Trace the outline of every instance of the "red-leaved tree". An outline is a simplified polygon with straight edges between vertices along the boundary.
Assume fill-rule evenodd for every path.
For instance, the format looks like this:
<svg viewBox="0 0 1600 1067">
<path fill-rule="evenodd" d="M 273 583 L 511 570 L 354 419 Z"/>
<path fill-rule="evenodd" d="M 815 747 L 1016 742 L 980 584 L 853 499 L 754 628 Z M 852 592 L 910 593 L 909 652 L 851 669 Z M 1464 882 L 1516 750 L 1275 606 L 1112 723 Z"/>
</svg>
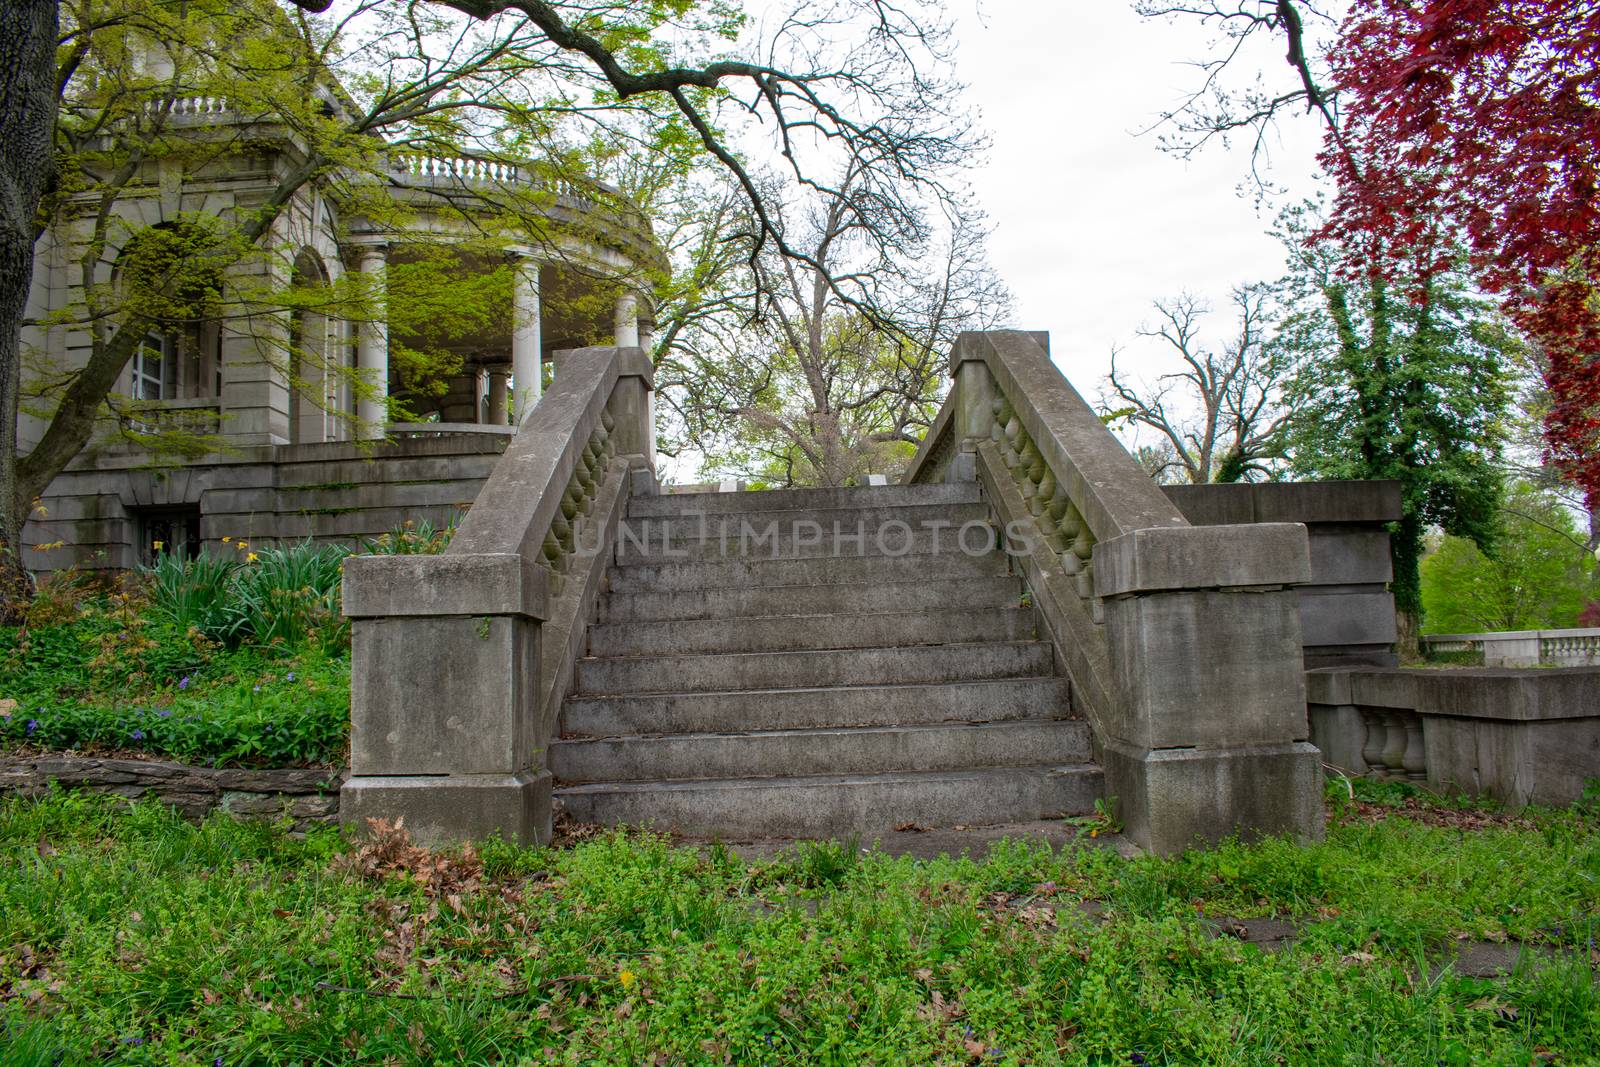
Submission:
<svg viewBox="0 0 1600 1067">
<path fill-rule="evenodd" d="M 1501 300 L 1511 319 L 1545 351 L 1552 404 L 1544 425 L 1549 459 L 1584 491 L 1591 514 L 1600 509 L 1600 6 L 1592 0 L 1355 0 L 1331 57 L 1341 114 L 1338 129 L 1329 134 L 1323 162 L 1340 180 L 1330 230 L 1347 239 L 1379 235 L 1392 250 L 1427 255 L 1445 229 L 1466 235 L 1478 281 Z"/>
</svg>

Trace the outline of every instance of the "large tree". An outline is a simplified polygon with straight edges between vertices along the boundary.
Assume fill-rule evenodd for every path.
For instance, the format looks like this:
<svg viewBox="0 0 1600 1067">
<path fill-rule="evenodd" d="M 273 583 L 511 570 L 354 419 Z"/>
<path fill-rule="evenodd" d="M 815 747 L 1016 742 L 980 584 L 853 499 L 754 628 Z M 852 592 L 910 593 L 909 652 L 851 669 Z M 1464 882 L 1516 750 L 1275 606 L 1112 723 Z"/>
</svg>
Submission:
<svg viewBox="0 0 1600 1067">
<path fill-rule="evenodd" d="M 1324 126 L 1323 164 L 1338 185 L 1326 237 L 1363 253 L 1347 275 L 1432 257 L 1450 259 L 1465 245 L 1475 283 L 1498 298 L 1507 317 L 1541 348 L 1549 402 L 1544 415 L 1545 455 L 1584 496 L 1591 516 L 1590 547 L 1600 545 L 1600 144 L 1600 9 L 1589 0 L 1354 0 L 1341 20 L 1338 5 L 1314 0 L 1138 0 L 1144 13 L 1197 21 L 1218 31 L 1220 41 L 1200 63 L 1206 71 L 1201 87 L 1169 115 L 1181 151 L 1247 131 L 1253 136 L 1253 163 L 1259 163 L 1274 123 L 1295 112 L 1315 114 Z M 1284 78 L 1264 77 L 1246 57 L 1261 46 L 1276 46 L 1288 63 Z"/>
<path fill-rule="evenodd" d="M 1159 481 L 1177 480 L 1189 483 L 1234 482 L 1273 474 L 1283 456 L 1283 436 L 1291 415 L 1282 402 L 1282 387 L 1287 368 L 1282 349 L 1274 340 L 1274 297 L 1268 285 L 1236 286 L 1229 299 L 1236 313 L 1234 332 L 1220 347 L 1208 344 L 1204 337 L 1204 321 L 1211 309 L 1205 302 L 1189 294 L 1155 302 L 1157 323 L 1138 330 L 1140 336 L 1162 342 L 1169 360 L 1176 358 L 1178 368 L 1143 382 L 1118 373 L 1115 349 L 1099 405 L 1112 424 L 1153 431 L 1158 443 L 1138 454 Z"/>
<path fill-rule="evenodd" d="M 1489 305 L 1475 295 L 1462 268 L 1434 258 L 1350 277 L 1342 273 L 1350 252 L 1329 242 L 1307 243 L 1305 214 L 1290 212 L 1284 234 L 1292 268 L 1285 297 L 1297 308 L 1286 320 L 1281 342 L 1294 362 L 1284 401 L 1294 413 L 1287 439 L 1291 469 L 1300 476 L 1343 479 L 1395 479 L 1402 484 L 1402 517 L 1392 530 L 1395 606 L 1401 617 L 1402 648 L 1412 651 L 1422 611 L 1419 569 L 1426 531 L 1434 525 L 1493 549 L 1502 492 L 1502 458 L 1512 356 L 1520 342 Z"/>
<path fill-rule="evenodd" d="M 80 99 L 83 70 L 120 71 L 116 55 L 95 53 L 132 24 L 186 56 L 166 94 L 229 95 L 291 130 L 304 149 L 263 204 L 220 227 L 186 229 L 203 268 L 216 273 L 256 246 L 300 187 L 318 181 L 341 181 L 359 194 L 362 174 L 393 181 L 374 151 L 381 143 L 441 152 L 485 149 L 498 158 L 539 157 L 557 168 L 584 159 L 592 129 L 623 121 L 665 153 L 706 153 L 734 174 L 754 221 L 749 258 L 770 247 L 815 269 L 820 263 L 786 240 L 734 145 L 744 129 L 764 123 L 794 178 L 856 210 L 862 204 L 817 176 L 835 173 L 841 152 L 864 161 L 866 178 L 889 204 L 903 196 L 952 201 L 946 178 L 972 148 L 971 132 L 945 76 L 945 38 L 921 6 L 845 0 L 798 11 L 757 42 L 759 60 L 730 56 L 741 19 L 728 5 L 673 0 L 631 5 L 413 0 L 314 0 L 294 7 L 326 15 L 288 18 L 272 0 L 172 5 L 149 0 L 76 0 L 59 35 L 55 3 L 5 4 L 0 64 L 5 83 L 3 167 L 5 270 L 0 298 L 0 410 L 15 413 L 21 381 L 19 337 L 33 243 L 41 231 L 40 201 L 51 191 L 73 193 L 78 174 L 58 164 L 60 143 L 72 133 L 54 118 L 58 102 Z M 24 581 L 16 546 L 30 503 L 89 439 L 111 385 L 125 366 L 155 307 L 104 317 L 90 363 L 61 382 L 45 436 L 25 458 L 17 455 L 14 413 L 1 428 L 0 462 L 6 493 L 0 503 L 0 561 L 14 583 Z M 171 110 L 128 108 L 137 93 L 120 93 L 125 108 L 84 109 L 84 122 L 120 116 L 121 153 L 92 176 L 98 182 L 140 162 L 146 150 L 178 151 L 162 130 Z M 828 284 L 845 301 L 872 315 L 872 293 L 830 276 Z M 861 219 L 868 241 L 882 232 L 874 219 Z M 161 293 L 194 288 L 172 277 Z M 344 93 L 317 92 L 332 80 L 342 80 Z M 287 38 L 295 63 L 280 54 Z"/>
<path fill-rule="evenodd" d="M 706 473 L 743 476 L 772 485 L 843 485 L 902 465 L 930 425 L 946 386 L 945 358 L 957 332 L 998 325 L 1010 311 L 1010 297 L 986 263 L 982 217 L 969 209 L 943 217 L 937 229 L 903 200 L 888 201 L 859 166 L 836 183 L 843 199 L 800 185 L 765 195 L 787 244 L 804 250 L 800 263 L 770 247 L 744 269 L 727 272 L 711 291 L 735 309 L 734 317 L 700 317 L 684 326 L 659 353 L 658 390 L 677 425 L 680 448 L 700 455 Z M 896 235 L 893 240 L 869 240 L 862 229 L 870 223 Z M 842 294 L 836 279 L 849 280 Z"/>
</svg>

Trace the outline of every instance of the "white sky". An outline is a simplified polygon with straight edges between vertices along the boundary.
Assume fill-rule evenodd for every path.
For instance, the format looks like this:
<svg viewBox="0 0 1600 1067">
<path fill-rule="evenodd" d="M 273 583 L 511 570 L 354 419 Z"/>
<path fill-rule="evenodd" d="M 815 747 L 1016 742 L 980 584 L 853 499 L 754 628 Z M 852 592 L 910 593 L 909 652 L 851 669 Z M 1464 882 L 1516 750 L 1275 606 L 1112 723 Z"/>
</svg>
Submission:
<svg viewBox="0 0 1600 1067">
<path fill-rule="evenodd" d="M 991 261 L 1016 297 L 1017 326 L 1051 331 L 1053 357 L 1072 382 L 1091 401 L 1108 367 L 1112 344 L 1128 345 L 1119 363 L 1146 375 L 1168 368 L 1157 344 L 1133 335 L 1151 316 L 1151 300 L 1189 290 L 1207 298 L 1219 309 L 1213 323 L 1219 334 L 1227 327 L 1225 300 L 1233 284 L 1277 278 L 1283 271 L 1282 251 L 1266 233 L 1274 208 L 1258 215 L 1252 201 L 1236 191 L 1249 168 L 1247 145 L 1212 146 L 1190 163 L 1160 151 L 1155 134 L 1139 135 L 1195 86 L 1198 72 L 1181 64 L 1205 54 L 1205 36 L 1193 27 L 1139 18 L 1128 0 L 950 0 L 959 33 L 958 72 L 993 139 L 989 165 L 971 179 L 992 222 Z M 1273 147 L 1273 177 L 1300 196 L 1310 195 L 1319 130 L 1309 117 L 1284 132 L 1294 140 Z M 1293 77 L 1286 65 L 1271 78 Z"/>
</svg>

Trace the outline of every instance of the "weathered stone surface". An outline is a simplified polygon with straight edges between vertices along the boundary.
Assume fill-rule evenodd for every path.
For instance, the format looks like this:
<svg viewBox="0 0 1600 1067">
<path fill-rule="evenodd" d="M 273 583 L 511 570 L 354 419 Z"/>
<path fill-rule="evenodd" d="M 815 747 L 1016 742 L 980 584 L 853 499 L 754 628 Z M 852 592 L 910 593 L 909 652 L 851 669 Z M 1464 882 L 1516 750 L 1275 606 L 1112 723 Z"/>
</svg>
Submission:
<svg viewBox="0 0 1600 1067">
<path fill-rule="evenodd" d="M 1312 741 L 1323 754 L 1322 759 L 1327 766 L 1351 775 L 1365 775 L 1369 769 L 1362 752 L 1366 735 L 1366 726 L 1359 709 L 1349 704 L 1313 703 L 1309 713 Z"/>
<path fill-rule="evenodd" d="M 1109 597 L 1170 590 L 1224 588 L 1304 584 L 1312 579 L 1305 527 L 1298 524 L 1259 524 L 1246 526 L 1185 527 L 1140 529 L 1097 544 L 1094 549 L 1095 595 Z"/>
<path fill-rule="evenodd" d="M 296 830 L 336 817 L 339 801 L 338 788 L 344 777 L 343 769 L 281 768 L 208 768 L 169 762 L 62 756 L 0 758 L 0 795 L 41 796 L 52 788 L 83 789 L 133 800 L 154 798 L 177 809 L 186 818 L 201 819 L 215 810 L 240 817 L 290 818 Z"/>
<path fill-rule="evenodd" d="M 352 557 L 346 561 L 343 582 L 343 611 L 350 618 L 406 616 L 516 616 L 542 620 L 548 613 L 548 570 L 517 554 L 469 554 L 447 553 L 440 555 L 376 555 Z"/>
<path fill-rule="evenodd" d="M 539 632 L 537 622 L 506 616 L 477 618 L 384 618 L 356 620 L 352 635 L 352 774 L 385 775 L 513 773 L 530 767 L 540 692 L 537 683 Z"/>
<path fill-rule="evenodd" d="M 1130 837 L 1155 854 L 1170 854 L 1198 845 L 1210 844 L 1236 833 L 1248 839 L 1273 834 L 1291 834 L 1302 840 L 1318 840 L 1323 836 L 1324 820 L 1320 752 L 1312 745 L 1304 742 L 1264 746 L 1151 750 L 1108 741 L 1102 751 L 1108 794 L 1116 797 L 1116 811 Z"/>
<path fill-rule="evenodd" d="M 1286 590 L 1248 592 L 1205 590 L 1122 597 L 1105 602 L 1105 628 L 1114 679 L 1108 711 L 1100 724 L 1106 735 L 1142 749 L 1301 741 L 1309 735 L 1294 593 Z"/>
<path fill-rule="evenodd" d="M 366 777 L 353 777 L 345 783 L 340 796 L 339 820 L 359 833 L 367 828 L 367 819 L 403 820 L 414 841 L 428 848 L 497 836 L 524 844 L 549 843 L 551 820 L 551 781 L 549 773 L 523 771 L 513 774 Z"/>
</svg>

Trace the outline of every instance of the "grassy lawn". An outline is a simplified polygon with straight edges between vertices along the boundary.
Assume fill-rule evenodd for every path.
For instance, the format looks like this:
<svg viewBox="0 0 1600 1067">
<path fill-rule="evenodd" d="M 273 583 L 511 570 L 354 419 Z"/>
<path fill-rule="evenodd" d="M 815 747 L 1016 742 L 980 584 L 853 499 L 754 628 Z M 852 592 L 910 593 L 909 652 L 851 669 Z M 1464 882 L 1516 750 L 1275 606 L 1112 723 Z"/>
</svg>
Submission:
<svg viewBox="0 0 1600 1067">
<path fill-rule="evenodd" d="M 1328 842 L 1306 849 L 1277 840 L 1166 859 L 1126 859 L 1097 843 L 1060 849 L 1002 843 L 984 859 L 910 860 L 838 845 L 808 845 L 750 864 L 725 849 L 676 847 L 660 836 L 610 833 L 555 849 L 426 854 L 393 835 L 357 850 L 330 831 L 297 841 L 270 827 L 214 820 L 197 828 L 158 810 L 73 795 L 0 803 L 0 1063 L 10 1066 L 90 1062 L 172 1064 L 739 1063 L 1283 1063 L 1504 1064 L 1600 1062 L 1600 992 L 1593 969 L 1600 922 L 1600 820 L 1581 811 L 1537 812 L 1520 819 L 1419 801 L 1392 787 L 1363 787 L 1356 804 L 1334 797 Z M 1525 941 L 1531 959 L 1500 980 L 1466 977 L 1448 961 L 1456 945 Z M 1274 952 L 1226 933 L 1231 921 L 1269 914 L 1294 919 L 1297 934 Z"/>
</svg>

